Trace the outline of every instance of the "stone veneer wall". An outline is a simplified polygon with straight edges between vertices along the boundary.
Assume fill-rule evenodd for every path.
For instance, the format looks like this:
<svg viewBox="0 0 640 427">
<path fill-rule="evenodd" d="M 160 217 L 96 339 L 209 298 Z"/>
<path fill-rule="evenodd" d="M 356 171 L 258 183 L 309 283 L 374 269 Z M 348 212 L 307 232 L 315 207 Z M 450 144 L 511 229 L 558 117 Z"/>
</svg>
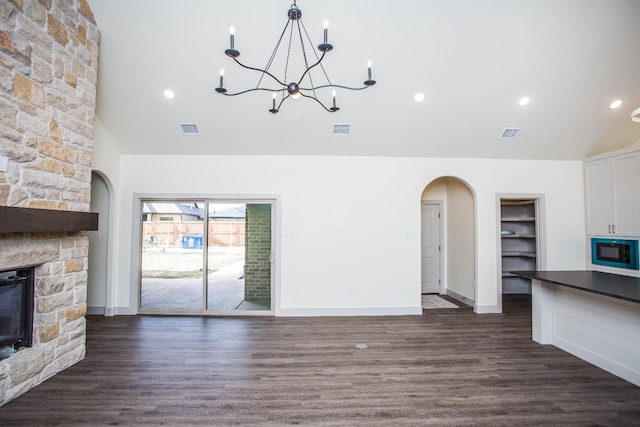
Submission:
<svg viewBox="0 0 640 427">
<path fill-rule="evenodd" d="M 271 296 L 271 264 L 270 260 L 271 248 L 271 205 L 267 204 L 246 204 L 246 210 L 245 257 L 245 275 L 244 279 L 245 297 L 246 301 L 269 301 Z"/>
<path fill-rule="evenodd" d="M 89 212 L 94 117 L 95 113 L 99 33 L 94 17 L 86 0 L 1 0 L 0 5 L 0 155 L 9 158 L 8 172 L 0 172 L 0 205 Z M 0 271 L 25 266 L 35 266 L 36 279 L 34 317 L 34 343 L 32 347 L 22 349 L 0 362 L 0 405 L 18 396 L 43 381 L 84 358 L 86 331 L 85 324 L 88 251 L 88 237 L 86 232 L 78 233 L 0 233 Z"/>
</svg>

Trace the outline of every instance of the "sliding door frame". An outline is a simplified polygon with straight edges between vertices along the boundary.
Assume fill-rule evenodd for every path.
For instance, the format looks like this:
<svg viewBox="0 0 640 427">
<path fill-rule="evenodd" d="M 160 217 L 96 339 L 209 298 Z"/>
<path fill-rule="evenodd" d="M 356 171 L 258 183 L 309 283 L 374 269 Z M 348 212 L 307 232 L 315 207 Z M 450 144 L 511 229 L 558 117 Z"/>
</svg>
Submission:
<svg viewBox="0 0 640 427">
<path fill-rule="evenodd" d="M 199 193 L 134 193 L 132 210 L 133 218 L 133 229 L 131 235 L 131 244 L 132 252 L 130 270 L 130 306 L 135 309 L 135 314 L 191 315 L 198 316 L 274 316 L 279 302 L 280 288 L 280 244 L 280 196 L 271 194 L 221 194 Z M 144 202 L 196 202 L 205 204 L 204 233 L 208 231 L 208 203 L 271 204 L 271 306 L 269 310 L 206 310 L 206 299 L 203 304 L 203 308 L 196 310 L 183 309 L 179 310 L 163 309 L 144 309 L 140 307 L 141 301 L 140 295 L 142 266 L 142 207 Z M 203 246 L 203 270 L 208 267 L 208 255 Z M 203 274 L 203 298 L 207 297 L 206 274 Z"/>
</svg>

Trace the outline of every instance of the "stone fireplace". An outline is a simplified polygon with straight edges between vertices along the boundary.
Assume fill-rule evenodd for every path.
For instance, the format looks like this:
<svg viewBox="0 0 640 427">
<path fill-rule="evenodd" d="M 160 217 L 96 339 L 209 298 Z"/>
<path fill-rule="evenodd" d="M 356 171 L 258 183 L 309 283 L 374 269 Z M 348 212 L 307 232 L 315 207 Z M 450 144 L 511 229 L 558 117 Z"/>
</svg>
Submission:
<svg viewBox="0 0 640 427">
<path fill-rule="evenodd" d="M 0 154 L 8 163 L 0 172 L 0 271 L 34 266 L 34 297 L 33 342 L 31 347 L 25 347 L 0 362 L 0 405 L 22 394 L 48 378 L 83 359 L 85 354 L 85 325 L 88 251 L 89 245 L 87 231 L 73 231 L 53 225 L 43 232 L 42 222 L 49 224 L 48 215 L 30 217 L 33 229 L 6 229 L 9 208 L 25 208 L 25 212 L 87 213 L 89 209 L 99 34 L 92 12 L 85 0 L 9 0 L 0 2 Z"/>
<path fill-rule="evenodd" d="M 35 277 L 34 325 L 33 343 L 32 347 L 22 349 L 0 363 L 0 401 L 4 403 L 21 394 L 60 371 L 83 359 L 85 354 L 86 270 L 85 266 L 88 249 L 88 242 L 86 238 L 73 236 L 40 238 L 36 237 L 2 235 L 0 243 L 0 256 L 2 260 L 2 269 L 18 268 L 33 265 Z"/>
</svg>

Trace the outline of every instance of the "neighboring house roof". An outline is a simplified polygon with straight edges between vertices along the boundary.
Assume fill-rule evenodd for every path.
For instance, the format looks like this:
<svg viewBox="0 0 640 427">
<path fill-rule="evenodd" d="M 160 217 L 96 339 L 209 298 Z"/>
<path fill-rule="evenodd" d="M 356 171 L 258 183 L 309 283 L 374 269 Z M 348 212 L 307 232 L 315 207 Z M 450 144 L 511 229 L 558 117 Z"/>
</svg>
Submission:
<svg viewBox="0 0 640 427">
<path fill-rule="evenodd" d="M 216 212 L 210 213 L 209 216 L 211 218 L 238 218 L 238 219 L 246 217 L 246 205 L 240 205 L 240 206 L 227 209 Z"/>
<path fill-rule="evenodd" d="M 204 218 L 204 209 L 197 206 L 197 204 L 170 203 L 162 202 L 145 202 L 143 205 L 143 213 L 168 214 L 180 214 L 191 215 L 200 218 Z M 246 217 L 246 205 L 240 205 L 235 207 L 225 209 L 215 212 L 209 214 L 209 217 L 215 219 L 241 219 Z"/>
<path fill-rule="evenodd" d="M 148 202 L 143 204 L 143 212 L 146 213 L 169 214 L 182 214 L 191 215 L 200 218 L 204 218 L 203 209 L 196 206 L 196 204 L 169 203 L 157 202 Z"/>
</svg>

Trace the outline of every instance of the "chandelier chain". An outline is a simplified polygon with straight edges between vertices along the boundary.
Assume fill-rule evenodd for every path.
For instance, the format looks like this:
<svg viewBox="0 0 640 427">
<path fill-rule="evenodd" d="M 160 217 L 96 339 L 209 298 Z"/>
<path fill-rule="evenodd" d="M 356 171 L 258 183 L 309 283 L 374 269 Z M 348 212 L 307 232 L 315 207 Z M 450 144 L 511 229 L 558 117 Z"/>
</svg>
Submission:
<svg viewBox="0 0 640 427">
<path fill-rule="evenodd" d="M 299 26 L 301 26 L 311 45 L 313 44 L 304 25 L 301 21 L 299 21 L 298 30 L 302 47 L 303 57 L 304 55 L 305 66 L 308 71 L 309 67 L 307 58 L 305 46 L 302 33 Z M 315 84 L 314 86 L 313 79 L 311 73 L 309 73 L 309 81 L 311 85 L 314 97 L 316 97 Z M 316 60 L 319 60 L 317 53 L 314 49 L 314 55 L 316 56 Z M 302 84 L 303 75 L 298 85 Z M 324 67 L 320 64 L 320 65 L 324 72 Z M 330 82 L 327 76 L 327 80 Z M 326 78 L 326 72 L 325 75 Z"/>
<path fill-rule="evenodd" d="M 273 51 L 270 57 L 264 70 L 266 72 L 269 70 L 276 56 L 283 38 L 286 32 L 288 26 L 290 22 L 289 18 L 279 38 Z M 256 86 L 256 89 L 259 88 L 265 74 L 265 73 L 262 73 L 260 78 Z M 286 74 L 284 79 L 286 82 Z M 280 83 L 280 82 L 276 79 Z"/>
<path fill-rule="evenodd" d="M 287 52 L 287 56 L 285 65 L 284 76 L 284 81 L 287 82 L 288 69 L 291 50 L 291 48 L 293 37 L 294 25 L 291 20 L 290 20 L 288 24 L 291 23 L 291 28 L 289 34 L 289 44 Z"/>
<path fill-rule="evenodd" d="M 300 40 L 302 53 L 303 56 L 305 69 L 308 70 L 309 68 L 308 60 L 304 41 L 301 29 L 301 20 L 298 20 L 297 23 L 298 35 Z M 313 89 L 314 86 L 313 81 L 312 75 L 313 74 L 309 73 L 309 81 Z M 302 84 L 302 80 L 303 80 L 306 73 L 299 79 L 298 86 Z M 313 93 L 314 97 L 316 96 L 315 87 Z M 305 25 L 302 25 L 303 30 Z M 305 31 L 306 33 L 306 28 Z"/>
</svg>

